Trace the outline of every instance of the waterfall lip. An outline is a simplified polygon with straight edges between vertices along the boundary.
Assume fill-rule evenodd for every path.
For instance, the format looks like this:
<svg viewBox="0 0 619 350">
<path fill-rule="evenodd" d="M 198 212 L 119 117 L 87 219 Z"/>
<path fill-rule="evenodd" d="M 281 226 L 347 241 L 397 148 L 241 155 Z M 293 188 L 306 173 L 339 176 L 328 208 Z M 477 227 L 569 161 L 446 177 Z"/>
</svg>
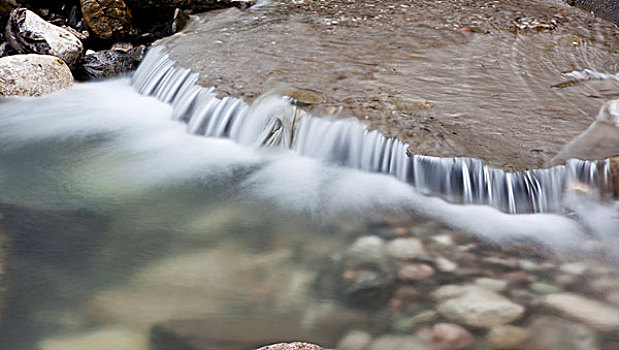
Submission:
<svg viewBox="0 0 619 350">
<path fill-rule="evenodd" d="M 616 191 L 613 179 L 619 176 L 610 165 L 610 160 L 586 161 L 575 159 L 566 160 L 565 164 L 550 168 L 510 172 L 488 166 L 478 159 L 465 157 L 444 158 L 413 154 L 409 157 L 410 146 L 395 138 L 388 138 L 375 130 L 370 131 L 366 124 L 356 119 L 319 118 L 300 109 L 294 98 L 281 93 L 266 94 L 249 104 L 236 97 L 219 98 L 213 93 L 214 89 L 197 86 L 198 74 L 176 65 L 160 46 L 154 46 L 148 53 L 146 58 L 132 77 L 133 86 L 140 93 L 153 96 L 174 107 L 173 118 L 186 122 L 188 132 L 213 137 L 226 137 L 245 145 L 276 145 L 291 149 L 297 153 L 330 163 L 362 170 L 387 174 L 411 185 L 423 194 L 441 197 L 454 203 L 488 205 L 511 214 L 530 213 L 561 212 L 565 209 L 563 199 L 565 193 L 575 190 L 606 200 L 611 200 L 607 194 Z"/>
</svg>

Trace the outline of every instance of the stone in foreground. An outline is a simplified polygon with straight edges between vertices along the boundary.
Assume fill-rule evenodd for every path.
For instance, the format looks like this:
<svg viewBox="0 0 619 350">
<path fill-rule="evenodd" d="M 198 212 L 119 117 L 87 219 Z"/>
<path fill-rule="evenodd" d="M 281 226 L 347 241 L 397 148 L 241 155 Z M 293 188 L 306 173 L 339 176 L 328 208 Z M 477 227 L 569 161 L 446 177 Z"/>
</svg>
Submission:
<svg viewBox="0 0 619 350">
<path fill-rule="evenodd" d="M 51 93 L 68 88 L 73 85 L 73 77 L 69 68 L 62 60 L 54 56 L 29 54 L 31 55 L 17 55 L 0 58 L 0 96 L 38 96 Z"/>
<path fill-rule="evenodd" d="M 561 293 L 559 294 L 553 294 L 546 296 L 543 300 L 544 305 L 561 313 L 585 323 L 597 329 L 609 331 L 619 329 L 619 309 L 613 307 L 572 293 Z"/>
<path fill-rule="evenodd" d="M 8 42 L 18 53 L 25 54 L 34 53 L 38 54 L 55 56 L 63 60 L 70 66 L 75 65 L 81 57 L 83 50 L 83 45 L 79 39 L 69 31 L 63 28 L 54 25 L 47 22 L 33 12 L 23 8 L 17 8 L 11 14 L 6 29 L 6 37 Z"/>
</svg>

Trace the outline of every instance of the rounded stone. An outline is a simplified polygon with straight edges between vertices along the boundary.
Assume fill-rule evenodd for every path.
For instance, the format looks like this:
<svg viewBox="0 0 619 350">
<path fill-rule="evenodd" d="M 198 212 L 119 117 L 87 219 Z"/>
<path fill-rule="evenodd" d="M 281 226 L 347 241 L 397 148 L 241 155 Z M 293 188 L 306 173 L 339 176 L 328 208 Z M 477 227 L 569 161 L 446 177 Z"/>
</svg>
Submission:
<svg viewBox="0 0 619 350">
<path fill-rule="evenodd" d="M 399 238 L 389 242 L 386 247 L 387 251 L 387 254 L 393 258 L 403 260 L 408 260 L 422 257 L 426 256 L 426 251 L 425 253 L 424 247 L 421 241 L 415 238 Z"/>
<path fill-rule="evenodd" d="M 521 348 L 524 343 L 526 342 L 529 337 L 529 333 L 524 329 L 519 327 L 508 325 L 503 325 L 501 326 L 493 327 L 487 335 L 486 339 L 491 346 L 497 349 L 504 350 Z"/>
<path fill-rule="evenodd" d="M 372 340 L 372 336 L 368 333 L 364 331 L 357 330 L 353 330 L 346 334 L 340 341 L 337 347 L 338 350 L 357 350 L 366 348 L 370 344 Z"/>
<path fill-rule="evenodd" d="M 29 54 L 30 55 L 17 55 L 0 58 L 0 96 L 38 96 L 51 93 L 68 88 L 73 84 L 73 77 L 69 68 L 62 60 L 54 56 Z"/>
<path fill-rule="evenodd" d="M 447 323 L 437 323 L 431 329 L 431 343 L 434 350 L 460 350 L 468 347 L 474 343 L 474 339 L 470 332 L 457 324 Z"/>
<path fill-rule="evenodd" d="M 400 268 L 397 275 L 399 280 L 406 281 L 412 281 L 425 279 L 433 276 L 435 272 L 433 268 L 427 264 L 423 264 L 419 263 L 420 264 L 406 264 Z"/>
</svg>

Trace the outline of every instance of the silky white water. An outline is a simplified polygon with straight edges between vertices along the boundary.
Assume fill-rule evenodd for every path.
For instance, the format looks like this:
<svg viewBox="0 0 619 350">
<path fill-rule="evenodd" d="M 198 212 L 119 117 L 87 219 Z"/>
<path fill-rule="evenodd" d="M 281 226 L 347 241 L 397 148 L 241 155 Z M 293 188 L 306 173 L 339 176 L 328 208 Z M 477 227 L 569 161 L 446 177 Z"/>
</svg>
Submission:
<svg viewBox="0 0 619 350">
<path fill-rule="evenodd" d="M 412 186 L 387 175 L 369 173 L 325 164 L 284 149 L 263 149 L 238 144 L 228 139 L 201 137 L 187 133 L 185 124 L 171 118 L 172 108 L 156 99 L 138 94 L 126 78 L 94 83 L 78 84 L 73 89 L 43 98 L 18 98 L 4 101 L 0 106 L 0 135 L 3 154 L 0 173 L 4 200 L 51 205 L 58 202 L 59 198 L 84 201 L 94 205 L 113 206 L 116 202 L 137 196 L 153 187 L 196 181 L 207 185 L 212 180 L 232 188 L 250 201 L 267 202 L 280 210 L 308 213 L 317 217 L 335 217 L 342 214 L 360 215 L 376 209 L 420 213 L 445 222 L 458 228 L 492 239 L 530 237 L 554 245 L 577 245 L 587 225 L 561 215 L 544 214 L 508 215 L 487 206 L 449 204 L 440 199 L 420 194 Z M 57 163 L 48 164 L 36 155 L 32 155 L 44 168 L 44 176 L 38 177 L 38 171 L 21 173 L 20 186 L 13 183 L 15 162 L 12 155 L 24 150 L 37 148 L 49 153 Z M 58 182 L 67 183 L 65 187 L 49 186 Z M 604 220 L 597 220 L 597 224 L 605 226 Z M 29 159 L 21 159 L 26 165 Z M 28 164 L 36 168 L 39 164 Z"/>
</svg>

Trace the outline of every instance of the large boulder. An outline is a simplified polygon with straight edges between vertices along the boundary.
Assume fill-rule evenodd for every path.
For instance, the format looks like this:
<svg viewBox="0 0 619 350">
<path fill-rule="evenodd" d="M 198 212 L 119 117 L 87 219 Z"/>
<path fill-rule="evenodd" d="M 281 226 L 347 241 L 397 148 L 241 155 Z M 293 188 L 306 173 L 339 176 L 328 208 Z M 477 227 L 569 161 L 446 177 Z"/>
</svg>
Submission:
<svg viewBox="0 0 619 350">
<path fill-rule="evenodd" d="M 6 38 L 10 45 L 19 53 L 25 54 L 32 53 L 55 56 L 63 60 L 70 66 L 74 66 L 82 56 L 83 49 L 83 45 L 79 39 L 69 31 L 63 28 L 54 25 L 47 22 L 33 12 L 23 8 L 19 8 L 12 11 L 6 27 Z"/>
<path fill-rule="evenodd" d="M 95 37 L 104 40 L 124 40 L 129 38 L 136 33 L 132 26 L 132 17 L 131 12 L 123 0 L 81 0 L 80 3 L 85 24 Z"/>
<path fill-rule="evenodd" d="M 0 58 L 0 96 L 38 96 L 47 94 L 70 87 L 73 83 L 73 77 L 69 68 L 62 60 L 56 57 L 47 55 L 17 55 Z"/>
</svg>

